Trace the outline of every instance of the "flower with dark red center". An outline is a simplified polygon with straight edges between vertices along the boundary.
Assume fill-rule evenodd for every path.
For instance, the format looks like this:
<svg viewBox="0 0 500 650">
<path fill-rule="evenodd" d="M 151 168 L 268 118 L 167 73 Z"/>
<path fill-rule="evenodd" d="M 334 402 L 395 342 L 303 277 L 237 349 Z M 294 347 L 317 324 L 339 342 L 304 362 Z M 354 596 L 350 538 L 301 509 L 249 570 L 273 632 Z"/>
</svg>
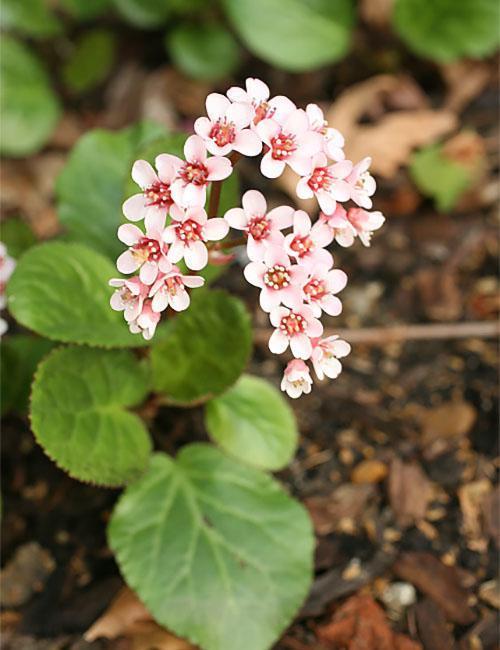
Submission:
<svg viewBox="0 0 500 650">
<path fill-rule="evenodd" d="M 118 228 L 118 239 L 129 246 L 128 250 L 121 254 L 117 261 L 117 268 L 122 273 L 132 273 L 139 269 L 139 276 L 142 282 L 149 285 L 154 282 L 158 274 L 158 266 L 161 259 L 166 256 L 167 248 L 162 238 L 165 217 L 163 217 L 163 224 L 158 223 L 151 225 L 147 223 L 145 235 L 137 226 L 130 224 L 124 224 Z"/>
<path fill-rule="evenodd" d="M 337 201 L 345 201 L 349 199 L 352 191 L 351 185 L 346 180 L 353 168 L 352 163 L 346 160 L 330 165 L 329 166 L 325 153 L 319 153 L 313 158 L 312 165 L 313 168 L 310 174 L 302 177 L 297 184 L 297 194 L 300 198 L 305 199 L 316 197 L 321 208 L 326 214 L 330 214 L 334 212 Z"/>
<path fill-rule="evenodd" d="M 165 310 L 169 306 L 176 311 L 182 311 L 188 308 L 190 303 L 190 296 L 185 287 L 193 288 L 200 287 L 204 284 L 204 280 L 201 276 L 182 275 L 178 267 L 169 263 L 162 262 L 160 266 L 161 273 L 156 281 L 152 286 L 148 297 L 152 297 L 152 309 L 156 312 L 160 312 Z"/>
<path fill-rule="evenodd" d="M 302 305 L 292 310 L 282 307 L 278 307 L 272 310 L 270 314 L 270 318 L 272 325 L 276 328 L 269 340 L 269 347 L 271 351 L 276 354 L 281 354 L 290 346 L 293 354 L 296 358 L 307 359 L 312 355 L 312 345 L 311 338 L 319 337 L 323 332 L 323 327 L 320 321 L 314 317 L 310 306 Z"/>
<path fill-rule="evenodd" d="M 318 264 L 311 268 L 307 281 L 303 288 L 304 296 L 304 301 L 310 305 L 315 316 L 319 318 L 322 311 L 332 316 L 338 316 L 342 310 L 342 304 L 335 294 L 341 291 L 347 285 L 347 276 L 342 270 L 338 269 L 331 270 L 328 265 Z"/>
<path fill-rule="evenodd" d="M 270 92 L 268 87 L 265 83 L 258 79 L 252 78 L 247 78 L 245 84 L 247 90 L 237 87 L 232 87 L 227 91 L 227 96 L 231 101 L 243 104 L 247 104 L 252 110 L 251 128 L 254 129 L 257 124 L 265 119 L 273 118 L 280 124 L 290 114 L 297 108 L 290 99 L 284 96 L 277 96 L 270 99 Z"/>
<path fill-rule="evenodd" d="M 345 357 L 350 353 L 351 349 L 350 344 L 335 335 L 314 342 L 314 346 L 311 359 L 316 375 L 320 381 L 326 376 L 332 379 L 336 379 L 342 370 L 342 365 L 338 359 Z"/>
<path fill-rule="evenodd" d="M 110 302 L 111 307 L 116 311 L 123 311 L 125 320 L 128 322 L 135 320 L 141 312 L 143 303 L 149 293 L 150 285 L 143 284 L 138 275 L 127 279 L 110 279 L 109 285 L 115 287 L 115 291 L 111 297 Z"/>
<path fill-rule="evenodd" d="M 333 238 L 330 228 L 321 222 L 316 222 L 313 226 L 310 218 L 304 210 L 298 210 L 294 212 L 293 221 L 293 232 L 285 237 L 285 249 L 290 256 L 295 258 L 302 265 L 310 267 L 315 264 L 323 264 L 330 268 L 333 264 L 333 259 L 331 254 L 323 248 L 332 242 Z"/>
<path fill-rule="evenodd" d="M 242 231 L 248 236 L 247 247 L 247 253 L 250 260 L 255 261 L 263 261 L 266 247 L 270 245 L 281 246 L 284 238 L 281 232 L 282 229 L 290 227 L 292 223 L 293 208 L 286 206 L 280 206 L 268 212 L 266 200 L 262 194 L 255 190 L 249 190 L 243 195 L 242 202 L 243 207 L 230 209 L 224 216 L 231 227 Z"/>
</svg>

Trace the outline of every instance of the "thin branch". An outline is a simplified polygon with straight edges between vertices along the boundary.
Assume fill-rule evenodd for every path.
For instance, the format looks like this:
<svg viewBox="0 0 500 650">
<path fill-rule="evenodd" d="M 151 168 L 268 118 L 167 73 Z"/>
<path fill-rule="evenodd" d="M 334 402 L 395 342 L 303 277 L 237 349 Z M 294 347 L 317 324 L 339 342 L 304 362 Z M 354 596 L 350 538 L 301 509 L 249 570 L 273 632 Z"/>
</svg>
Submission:
<svg viewBox="0 0 500 650">
<path fill-rule="evenodd" d="M 217 215 L 219 208 L 220 198 L 222 186 L 222 181 L 212 181 L 211 185 L 211 189 L 208 210 L 208 218 L 214 217 Z"/>
</svg>

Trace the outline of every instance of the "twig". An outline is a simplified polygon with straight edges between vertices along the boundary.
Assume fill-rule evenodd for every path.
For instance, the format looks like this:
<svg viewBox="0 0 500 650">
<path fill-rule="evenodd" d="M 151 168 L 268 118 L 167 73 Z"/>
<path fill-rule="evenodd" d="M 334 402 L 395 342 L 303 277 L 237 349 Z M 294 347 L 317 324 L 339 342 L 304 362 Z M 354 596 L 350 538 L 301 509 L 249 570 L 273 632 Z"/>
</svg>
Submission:
<svg viewBox="0 0 500 650">
<path fill-rule="evenodd" d="M 208 217 L 210 218 L 216 216 L 219 208 L 221 190 L 223 181 L 213 181 L 211 184 L 211 189 L 208 210 Z"/>
</svg>

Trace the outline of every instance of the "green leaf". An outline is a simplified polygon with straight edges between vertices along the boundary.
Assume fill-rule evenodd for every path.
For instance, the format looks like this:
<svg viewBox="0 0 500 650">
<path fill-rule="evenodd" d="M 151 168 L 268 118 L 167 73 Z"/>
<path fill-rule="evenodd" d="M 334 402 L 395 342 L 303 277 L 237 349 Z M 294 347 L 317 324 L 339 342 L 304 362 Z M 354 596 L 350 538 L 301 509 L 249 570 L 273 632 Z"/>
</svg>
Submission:
<svg viewBox="0 0 500 650">
<path fill-rule="evenodd" d="M 103 130 L 94 130 L 84 135 L 78 142 L 70 154 L 68 162 L 59 177 L 56 186 L 60 221 L 66 226 L 69 238 L 87 244 L 98 251 L 115 258 L 124 250 L 124 246 L 117 238 L 117 229 L 124 219 L 122 212 L 122 204 L 127 197 L 140 190 L 130 178 L 132 165 L 137 158 L 144 157 L 153 163 L 154 156 L 163 151 L 176 153 L 180 140 L 184 141 L 185 136 L 180 134 L 166 134 L 164 128 L 152 123 L 142 123 L 118 132 Z"/>
<path fill-rule="evenodd" d="M 481 58 L 493 53 L 500 42 L 500 3 L 495 0 L 415 0 L 396 0 L 393 12 L 393 24 L 395 29 L 411 50 L 424 57 L 442 62 L 446 62 L 463 57 Z"/>
<path fill-rule="evenodd" d="M 109 8 L 112 0 L 60 0 L 60 1 L 67 11 L 76 18 L 82 20 L 86 20 L 100 15 Z"/>
<path fill-rule="evenodd" d="M 16 259 L 26 250 L 36 243 L 35 237 L 31 229 L 28 224 L 19 218 L 10 218 L 1 223 L 1 231 L 0 238 L 7 248 L 8 254 Z"/>
<path fill-rule="evenodd" d="M 213 81 L 223 79 L 236 70 L 240 62 L 240 50 L 237 43 L 227 29 L 220 25 L 214 24 L 195 24 L 185 23 L 179 25 L 166 35 L 166 44 L 175 65 L 186 74 L 196 79 Z"/>
<path fill-rule="evenodd" d="M 69 59 L 65 63 L 63 70 L 63 78 L 67 87 L 75 93 L 80 93 L 92 89 L 106 79 L 114 65 L 116 53 L 116 38 L 110 31 L 101 29 L 93 29 L 83 34 L 77 41 Z"/>
<path fill-rule="evenodd" d="M 146 470 L 151 452 L 151 442 L 141 418 L 125 409 L 140 404 L 148 392 L 149 382 L 149 369 L 144 363 L 140 364 L 130 351 L 105 351 L 81 347 L 69 347 L 56 349 L 39 365 L 33 385 L 31 400 L 31 425 L 37 440 L 49 457 L 74 478 L 99 485 L 120 486 L 136 479 Z"/>
<path fill-rule="evenodd" d="M 440 145 L 432 145 L 414 153 L 411 159 L 409 170 L 410 174 L 418 188 L 424 195 L 434 198 L 438 209 L 443 212 L 453 208 L 459 198 L 471 184 L 472 180 L 471 172 L 461 165 L 444 156 Z"/>
<path fill-rule="evenodd" d="M 132 24 L 145 29 L 154 28 L 164 24 L 171 11 L 170 2 L 167 0 L 114 0 L 115 5 L 121 14 Z"/>
<path fill-rule="evenodd" d="M 313 536 L 310 522 L 304 508 L 284 492 L 277 482 L 264 473 L 231 460 L 209 445 L 195 444 L 184 448 L 174 460 L 162 453 L 153 457 L 148 473 L 137 483 L 128 488 L 117 504 L 109 528 L 109 540 L 125 579 L 158 622 L 207 650 L 267 650 L 291 620 L 306 596 L 312 577 Z"/>
<path fill-rule="evenodd" d="M 293 456 L 297 447 L 298 433 L 294 413 L 280 392 L 266 380 L 244 374 L 233 387 L 223 394 L 208 402 L 206 406 L 205 419 L 206 427 L 212 439 L 227 453 L 242 461 L 265 469 L 278 470 L 287 465 Z"/>
<path fill-rule="evenodd" d="M 84 246 L 70 243 L 51 242 L 32 247 L 19 260 L 7 287 L 8 304 L 11 314 L 24 326 L 52 340 L 108 347 L 138 347 L 146 344 L 142 337 L 130 333 L 121 313 L 113 311 L 108 303 L 113 289 L 108 286 L 109 279 L 117 275 L 116 269 L 108 259 Z"/>
<path fill-rule="evenodd" d="M 9 335 L 2 339 L 1 348 L 1 367 L 3 379 L 1 383 L 1 410 L 2 414 L 12 411 L 23 413 L 27 412 L 31 382 L 37 366 L 43 357 L 53 348 L 54 344 L 46 339 L 28 335 Z"/>
<path fill-rule="evenodd" d="M 3 29 L 9 29 L 28 36 L 36 38 L 44 38 L 53 36 L 59 33 L 61 29 L 61 24 L 53 12 L 49 7 L 49 3 L 44 0 L 1 0 L 0 5 L 0 27 Z"/>
<path fill-rule="evenodd" d="M 252 335 L 249 316 L 242 302 L 220 290 L 199 290 L 193 293 L 190 307 L 167 323 L 167 329 L 163 340 L 152 346 L 151 357 L 153 372 L 153 383 L 155 390 L 165 394 L 172 403 L 185 404 L 205 401 L 225 390 L 236 381 L 245 368 L 251 351 Z"/>
<path fill-rule="evenodd" d="M 31 154 L 39 150 L 49 138 L 57 123 L 60 113 L 60 106 L 50 86 L 47 74 L 41 63 L 24 44 L 4 34 L 1 38 L 0 77 L 0 110 L 2 138 L 0 140 L 0 153 L 11 156 L 22 156 Z"/>
<path fill-rule="evenodd" d="M 353 0 L 223 0 L 223 5 L 229 18 L 238 34 L 249 49 L 256 55 L 273 65 L 292 72 L 307 71 L 338 60 L 346 54 L 349 47 L 355 16 Z"/>
</svg>

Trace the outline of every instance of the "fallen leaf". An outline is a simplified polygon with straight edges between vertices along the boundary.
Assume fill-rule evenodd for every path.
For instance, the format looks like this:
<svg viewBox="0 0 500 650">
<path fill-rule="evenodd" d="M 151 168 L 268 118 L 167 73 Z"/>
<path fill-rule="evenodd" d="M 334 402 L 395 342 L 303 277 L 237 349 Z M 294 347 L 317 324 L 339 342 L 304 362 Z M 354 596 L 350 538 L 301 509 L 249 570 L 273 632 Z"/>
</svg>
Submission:
<svg viewBox="0 0 500 650">
<path fill-rule="evenodd" d="M 195 646 L 173 635 L 156 623 L 134 592 L 127 587 L 123 587 L 104 613 L 87 631 L 84 635 L 85 640 L 90 643 L 99 638 L 115 639 L 119 637 L 125 637 L 129 639 L 131 644 L 131 650 L 186 650 L 195 650 Z"/>
<path fill-rule="evenodd" d="M 444 108 L 459 113 L 473 100 L 478 96 L 488 83 L 492 77 L 492 71 L 490 65 L 486 62 L 466 60 L 462 60 L 440 66 L 441 73 L 447 86 L 447 93 L 444 102 Z"/>
<path fill-rule="evenodd" d="M 468 625 L 476 620 L 476 615 L 468 604 L 469 598 L 469 592 L 462 586 L 459 573 L 455 566 L 447 566 L 434 556 L 424 552 L 408 552 L 401 555 L 392 568 L 398 577 L 411 583 L 418 589 L 425 594 L 441 607 L 448 620 L 463 625 Z"/>
<path fill-rule="evenodd" d="M 423 643 L 425 650 L 454 650 L 455 646 L 454 639 L 449 629 L 445 618 L 440 608 L 431 600 L 427 598 L 415 605 L 414 610 L 419 636 Z"/>
<path fill-rule="evenodd" d="M 0 604 L 4 607 L 18 607 L 26 603 L 34 594 L 42 590 L 46 580 L 55 568 L 55 562 L 49 552 L 41 547 L 37 542 L 30 542 L 19 547 L 15 554 L 2 570 L 0 574 Z"/>
<path fill-rule="evenodd" d="M 423 519 L 432 496 L 432 485 L 417 462 L 404 462 L 396 457 L 391 463 L 388 482 L 388 490 L 391 507 L 400 526 L 404 527 L 412 525 Z"/>
<path fill-rule="evenodd" d="M 368 484 L 360 485 L 344 484 L 335 489 L 330 495 L 311 497 L 305 500 L 305 504 L 313 521 L 314 528 L 318 535 L 327 535 L 342 526 L 342 522 L 347 519 L 351 520 L 355 523 L 361 516 L 369 499 L 374 495 L 374 490 L 373 486 Z"/>
<path fill-rule="evenodd" d="M 472 550 L 479 552 L 484 552 L 487 550 L 488 542 L 483 520 L 484 504 L 487 497 L 491 492 L 493 488 L 491 482 L 487 479 L 483 479 L 460 486 L 457 493 L 462 513 L 462 529 L 467 541 L 467 546 Z"/>
</svg>

